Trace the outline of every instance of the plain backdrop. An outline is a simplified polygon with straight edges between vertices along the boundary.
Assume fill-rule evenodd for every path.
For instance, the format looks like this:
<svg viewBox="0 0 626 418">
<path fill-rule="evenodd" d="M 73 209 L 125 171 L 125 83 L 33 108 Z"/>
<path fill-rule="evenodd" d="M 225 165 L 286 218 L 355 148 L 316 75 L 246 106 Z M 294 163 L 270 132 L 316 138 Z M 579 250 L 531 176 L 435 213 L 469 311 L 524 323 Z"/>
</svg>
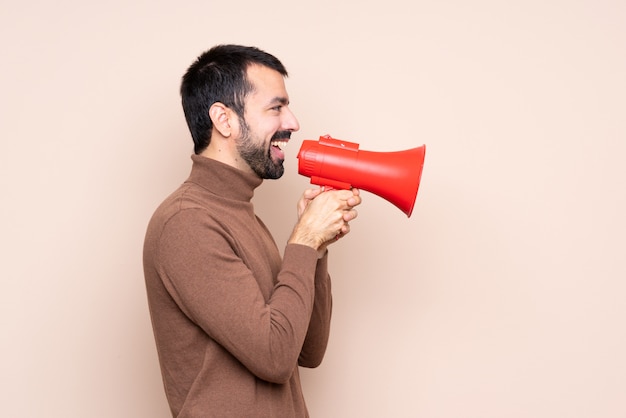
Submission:
<svg viewBox="0 0 626 418">
<path fill-rule="evenodd" d="M 296 154 L 302 140 L 329 134 L 372 151 L 397 151 L 427 144 L 424 174 L 411 219 L 385 200 L 366 192 L 351 234 L 330 249 L 335 309 L 330 345 L 321 367 L 302 371 L 305 394 L 312 417 L 527 418 L 617 418 L 626 416 L 626 219 L 626 2 L 619 0 L 497 0 L 282 1 L 23 1 L 0 1 L 1 76 L 0 81 L 0 230 L 1 278 L 0 415 L 8 417 L 168 418 L 146 301 L 141 259 L 144 230 L 154 208 L 189 175 L 192 143 L 183 118 L 178 91 L 181 75 L 200 53 L 219 42 L 255 45 L 278 56 L 291 72 L 286 84 L 301 128 L 288 147 L 285 177 L 259 187 L 254 199 L 257 212 L 272 229 L 281 250 L 295 221 L 295 203 L 309 180 L 297 174 Z"/>
</svg>

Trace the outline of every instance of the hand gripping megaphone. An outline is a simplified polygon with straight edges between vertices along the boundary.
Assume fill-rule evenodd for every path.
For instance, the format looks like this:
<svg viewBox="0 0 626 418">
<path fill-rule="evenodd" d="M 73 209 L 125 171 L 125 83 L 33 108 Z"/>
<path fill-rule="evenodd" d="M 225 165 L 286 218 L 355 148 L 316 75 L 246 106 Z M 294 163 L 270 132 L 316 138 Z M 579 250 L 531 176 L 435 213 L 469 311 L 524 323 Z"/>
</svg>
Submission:
<svg viewBox="0 0 626 418">
<path fill-rule="evenodd" d="M 311 179 L 311 183 L 322 186 L 327 186 L 337 189 L 349 189 L 353 188 L 362 189 L 375 194 L 383 198 L 396 206 L 409 217 L 411 216 L 419 187 L 425 156 L 425 145 L 404 151 L 390 152 L 378 152 L 359 150 L 359 144 L 336 139 L 326 135 L 320 137 L 318 141 L 304 140 L 298 154 L 298 173 Z"/>
</svg>

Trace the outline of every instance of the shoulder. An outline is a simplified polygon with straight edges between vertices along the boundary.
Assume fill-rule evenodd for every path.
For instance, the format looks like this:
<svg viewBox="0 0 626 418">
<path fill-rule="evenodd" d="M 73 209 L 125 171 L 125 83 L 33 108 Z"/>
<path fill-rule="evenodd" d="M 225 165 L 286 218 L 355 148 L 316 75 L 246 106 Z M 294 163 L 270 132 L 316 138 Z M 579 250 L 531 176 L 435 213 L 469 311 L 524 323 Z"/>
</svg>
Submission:
<svg viewBox="0 0 626 418">
<path fill-rule="evenodd" d="M 195 190 L 199 187 L 189 183 L 184 183 L 164 200 L 153 213 L 148 223 L 146 236 L 146 240 L 159 241 L 166 235 L 170 238 L 178 236 L 182 238 L 193 235 L 202 229 L 211 228 L 210 225 L 220 225 L 220 213 L 224 214 L 211 199 L 203 195 L 201 190 Z"/>
</svg>

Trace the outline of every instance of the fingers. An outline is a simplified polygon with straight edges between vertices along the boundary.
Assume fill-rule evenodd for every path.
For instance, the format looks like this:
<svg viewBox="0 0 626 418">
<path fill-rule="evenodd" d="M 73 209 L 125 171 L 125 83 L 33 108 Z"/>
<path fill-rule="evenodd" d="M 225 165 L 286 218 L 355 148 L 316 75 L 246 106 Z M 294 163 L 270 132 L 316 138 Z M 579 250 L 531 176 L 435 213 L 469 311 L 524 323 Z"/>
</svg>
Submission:
<svg viewBox="0 0 626 418">
<path fill-rule="evenodd" d="M 303 198 L 308 200 L 312 200 L 324 191 L 324 187 L 318 187 L 320 188 L 310 189 L 306 189 L 303 194 Z"/>
<path fill-rule="evenodd" d="M 346 224 L 347 223 L 353 220 L 358 217 L 358 213 L 356 209 L 350 209 L 352 210 L 344 211 L 343 216 L 343 220 Z"/>
<path fill-rule="evenodd" d="M 345 236 L 350 232 L 350 222 L 358 217 L 358 211 L 354 208 L 361 203 L 361 200 L 358 189 L 354 189 L 354 191 L 346 190 L 342 191 L 338 191 L 337 196 L 338 202 L 337 213 L 340 214 L 340 219 L 338 219 L 340 226 L 331 243 L 336 241 Z"/>
<path fill-rule="evenodd" d="M 347 203 L 351 206 L 353 207 L 359 205 L 361 202 L 360 191 L 357 189 L 352 189 L 353 195 L 348 198 Z"/>
<path fill-rule="evenodd" d="M 360 204 L 360 198 L 352 197 L 347 200 L 347 204 L 352 207 Z"/>
<path fill-rule="evenodd" d="M 308 189 L 303 192 L 303 194 L 299 200 L 297 206 L 298 217 L 300 217 L 311 201 L 321 194 L 325 188 L 321 187 L 316 189 Z"/>
<path fill-rule="evenodd" d="M 349 222 L 357 218 L 358 216 L 358 211 L 354 207 L 359 205 L 362 201 L 359 189 L 354 188 L 350 190 L 351 194 L 352 195 L 348 196 L 346 202 L 348 206 L 348 209 L 344 210 L 342 216 L 344 223 L 339 233 L 336 237 L 336 241 L 342 238 L 347 235 L 350 231 L 350 226 Z"/>
<path fill-rule="evenodd" d="M 361 203 L 361 197 L 358 189 L 346 190 L 332 190 L 324 192 L 324 199 L 328 199 L 329 203 L 327 210 L 336 211 L 341 215 L 341 221 L 345 224 L 357 218 L 359 212 L 354 208 Z M 318 188 L 316 195 L 318 197 L 321 193 Z"/>
<path fill-rule="evenodd" d="M 351 207 L 358 206 L 361 202 L 360 193 L 358 189 L 353 189 L 349 190 L 331 190 L 326 193 L 333 193 L 337 194 L 337 199 L 343 201 L 347 206 Z"/>
<path fill-rule="evenodd" d="M 361 203 L 360 193 L 358 189 L 342 190 L 318 188 L 305 190 L 298 204 L 298 214 L 299 220 L 290 239 L 290 242 L 302 243 L 318 249 L 325 249 L 327 245 L 335 242 L 350 232 L 349 222 L 357 218 L 358 214 L 355 208 Z"/>
</svg>

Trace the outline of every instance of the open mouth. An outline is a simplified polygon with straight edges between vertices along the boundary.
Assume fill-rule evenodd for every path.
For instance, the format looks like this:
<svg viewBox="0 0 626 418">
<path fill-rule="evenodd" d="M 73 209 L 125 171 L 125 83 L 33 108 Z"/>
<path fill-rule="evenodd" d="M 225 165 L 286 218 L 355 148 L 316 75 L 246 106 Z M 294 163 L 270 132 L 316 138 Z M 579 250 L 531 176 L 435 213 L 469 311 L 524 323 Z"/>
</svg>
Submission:
<svg viewBox="0 0 626 418">
<path fill-rule="evenodd" d="M 271 141 L 271 145 L 277 147 L 281 150 L 284 150 L 288 142 L 287 140 L 273 140 L 275 141 Z"/>
<path fill-rule="evenodd" d="M 271 146 L 271 155 L 273 155 L 276 160 L 280 162 L 284 161 L 285 157 L 284 148 L 285 150 L 288 140 L 274 140 L 270 142 Z"/>
</svg>

